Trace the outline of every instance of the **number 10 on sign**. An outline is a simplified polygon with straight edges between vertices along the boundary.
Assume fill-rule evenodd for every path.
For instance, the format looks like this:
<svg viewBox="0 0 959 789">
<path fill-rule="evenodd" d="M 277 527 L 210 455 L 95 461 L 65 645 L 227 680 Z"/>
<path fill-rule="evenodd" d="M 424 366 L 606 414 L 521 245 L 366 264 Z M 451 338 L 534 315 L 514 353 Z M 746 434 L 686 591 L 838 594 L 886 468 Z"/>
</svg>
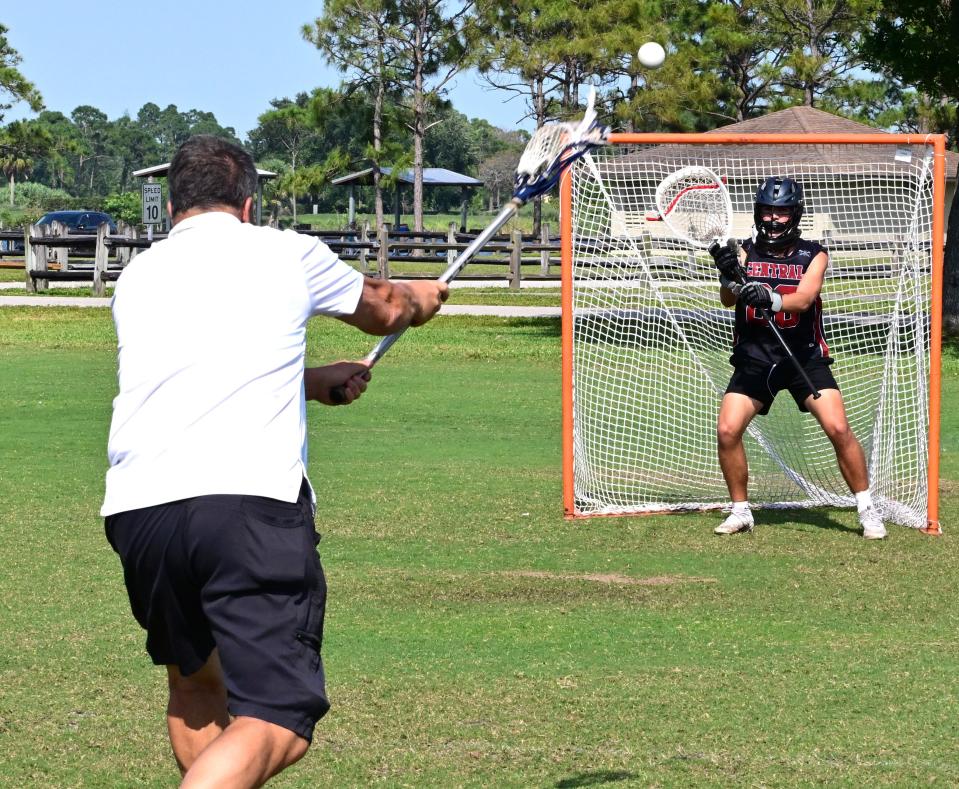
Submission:
<svg viewBox="0 0 959 789">
<path fill-rule="evenodd" d="M 161 223 L 162 213 L 162 201 L 161 184 L 155 183 L 144 183 L 142 186 L 141 198 L 142 206 L 142 223 L 146 225 L 153 225 Z"/>
</svg>

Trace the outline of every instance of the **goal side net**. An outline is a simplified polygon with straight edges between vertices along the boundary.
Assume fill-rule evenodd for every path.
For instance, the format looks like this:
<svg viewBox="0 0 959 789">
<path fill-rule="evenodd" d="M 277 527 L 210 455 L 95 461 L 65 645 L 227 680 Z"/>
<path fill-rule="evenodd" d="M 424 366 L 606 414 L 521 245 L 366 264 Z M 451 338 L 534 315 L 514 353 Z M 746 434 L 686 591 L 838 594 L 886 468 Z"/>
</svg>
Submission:
<svg viewBox="0 0 959 789">
<path fill-rule="evenodd" d="M 732 236 L 742 241 L 752 236 L 755 190 L 766 176 L 789 176 L 802 183 L 806 195 L 801 237 L 821 242 L 831 259 L 821 294 L 824 332 L 851 428 L 865 449 L 874 501 L 886 520 L 917 528 L 938 529 L 939 359 L 945 141 L 939 136 L 875 135 L 613 135 L 612 142 L 573 165 L 563 182 L 564 504 L 568 515 L 608 515 L 710 509 L 728 506 L 728 493 L 717 461 L 715 420 L 730 374 L 735 312 L 720 305 L 717 272 L 708 253 L 676 238 L 656 215 L 656 187 L 683 166 L 704 166 L 721 176 L 734 207 Z M 856 505 L 838 469 L 834 448 L 812 415 L 799 412 L 788 391 L 779 394 L 768 416 L 754 418 L 744 439 L 750 468 L 750 501 L 756 506 L 786 508 Z"/>
</svg>

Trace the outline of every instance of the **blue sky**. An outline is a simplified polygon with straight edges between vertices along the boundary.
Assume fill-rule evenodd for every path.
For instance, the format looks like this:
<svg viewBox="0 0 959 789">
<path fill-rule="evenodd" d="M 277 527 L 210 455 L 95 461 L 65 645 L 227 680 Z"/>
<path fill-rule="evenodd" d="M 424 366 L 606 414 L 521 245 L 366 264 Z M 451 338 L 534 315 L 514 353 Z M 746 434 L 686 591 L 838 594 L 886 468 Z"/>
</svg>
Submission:
<svg viewBox="0 0 959 789">
<path fill-rule="evenodd" d="M 323 12 L 320 0 L 274 0 L 266 3 L 249 0 L 150 3 L 78 2 L 74 0 L 47 0 L 35 6 L 24 0 L 10 0 L 0 12 L 0 22 L 8 28 L 7 39 L 22 57 L 20 72 L 40 89 L 47 108 L 69 114 L 77 105 L 92 104 L 114 119 L 128 112 L 132 117 L 146 102 L 212 112 L 223 126 L 233 126 L 242 139 L 256 126 L 257 116 L 269 108 L 269 100 L 322 86 L 335 86 L 342 80 L 338 72 L 326 66 L 318 50 L 301 38 L 300 27 Z M 525 110 L 520 99 L 507 100 L 512 94 L 484 89 L 474 73 L 460 74 L 450 95 L 455 107 L 469 117 L 482 117 L 503 128 L 532 128 L 530 122 L 521 120 Z M 32 115 L 21 103 L 6 113 L 5 121 Z"/>
</svg>

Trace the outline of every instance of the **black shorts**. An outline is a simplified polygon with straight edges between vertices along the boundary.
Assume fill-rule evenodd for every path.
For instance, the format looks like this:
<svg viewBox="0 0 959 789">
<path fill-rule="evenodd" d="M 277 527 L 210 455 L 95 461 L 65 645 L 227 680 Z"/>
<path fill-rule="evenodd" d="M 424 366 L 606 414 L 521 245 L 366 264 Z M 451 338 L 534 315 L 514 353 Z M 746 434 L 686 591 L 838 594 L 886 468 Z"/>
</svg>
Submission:
<svg viewBox="0 0 959 789">
<path fill-rule="evenodd" d="M 788 389 L 801 412 L 809 412 L 804 403 L 811 393 L 791 361 L 787 358 L 771 366 L 733 357 L 729 360 L 734 366 L 734 371 L 725 392 L 743 394 L 762 402 L 763 406 L 759 413 L 766 416 L 779 390 Z M 815 358 L 803 363 L 804 370 L 817 390 L 830 389 L 839 389 L 835 379 L 829 368 L 833 360 L 828 358 Z"/>
<path fill-rule="evenodd" d="M 248 716 L 280 725 L 311 741 L 314 724 L 329 710 L 321 652 L 327 586 L 316 547 L 318 542 L 308 487 L 305 483 L 296 504 L 256 496 L 226 495 L 202 496 L 107 516 L 105 526 L 108 540 L 120 557 L 133 614 L 147 633 L 147 650 L 156 665 L 176 665 L 184 676 L 192 674 L 205 664 L 215 646 L 218 651 L 228 695 L 228 711 L 234 716 Z"/>
</svg>

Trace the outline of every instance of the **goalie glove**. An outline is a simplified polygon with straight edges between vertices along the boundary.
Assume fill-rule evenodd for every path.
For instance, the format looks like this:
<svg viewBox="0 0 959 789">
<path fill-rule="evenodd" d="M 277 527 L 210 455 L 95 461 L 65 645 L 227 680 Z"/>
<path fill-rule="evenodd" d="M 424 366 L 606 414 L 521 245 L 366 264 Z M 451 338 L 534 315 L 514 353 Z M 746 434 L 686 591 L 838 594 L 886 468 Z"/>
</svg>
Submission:
<svg viewBox="0 0 959 789">
<path fill-rule="evenodd" d="M 745 279 L 745 270 L 741 264 L 738 245 L 734 240 L 730 239 L 726 245 L 720 245 L 717 240 L 708 249 L 720 274 L 720 282 L 728 287 L 723 281 L 724 279 L 734 283 L 743 283 Z"/>
<path fill-rule="evenodd" d="M 752 281 L 742 286 L 738 297 L 739 301 L 760 311 L 778 312 L 782 310 L 782 295 L 775 292 L 766 284 Z"/>
</svg>

